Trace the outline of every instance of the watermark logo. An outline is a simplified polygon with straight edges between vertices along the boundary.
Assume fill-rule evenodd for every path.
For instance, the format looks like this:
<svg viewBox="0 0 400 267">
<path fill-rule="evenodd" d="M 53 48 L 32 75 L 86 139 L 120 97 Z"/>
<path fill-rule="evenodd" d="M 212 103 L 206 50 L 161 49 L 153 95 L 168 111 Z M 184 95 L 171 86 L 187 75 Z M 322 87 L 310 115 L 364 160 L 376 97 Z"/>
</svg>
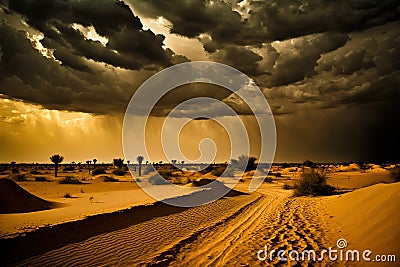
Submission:
<svg viewBox="0 0 400 267">
<path fill-rule="evenodd" d="M 263 182 L 273 161 L 276 144 L 276 132 L 274 119 L 269 105 L 262 92 L 257 86 L 252 79 L 236 69 L 220 63 L 199 61 L 179 64 L 165 69 L 157 73 L 144 82 L 137 90 L 132 97 L 125 113 L 123 125 L 123 150 L 125 159 L 136 159 L 139 154 L 147 161 L 152 162 L 148 151 L 155 142 L 146 139 L 146 125 L 157 103 L 168 93 L 180 86 L 197 83 L 222 87 L 229 90 L 231 94 L 229 99 L 220 100 L 207 97 L 195 97 L 178 104 L 168 113 L 163 125 L 160 140 L 165 157 L 178 168 L 184 168 L 182 162 L 189 162 L 179 147 L 179 136 L 184 126 L 193 120 L 204 119 L 213 120 L 225 129 L 230 139 L 231 159 L 240 145 L 244 154 L 249 156 L 251 140 L 244 124 L 238 113 L 226 103 L 231 102 L 247 106 L 251 114 L 255 119 L 259 128 L 261 148 L 258 162 L 266 164 L 261 168 L 259 163 L 256 170 L 257 175 L 253 176 L 248 189 L 251 192 L 257 189 Z M 173 198 L 188 189 L 170 183 L 157 173 L 157 179 L 163 181 L 161 186 L 150 183 L 145 178 L 136 180 L 140 187 L 155 199 L 175 206 L 188 207 L 198 206 L 221 198 L 233 188 L 239 180 L 226 186 L 220 186 L 224 173 L 214 182 L 204 187 L 203 197 L 183 198 Z M 215 145 L 212 140 L 206 139 L 199 144 L 199 149 L 202 155 L 196 162 L 212 164 L 214 155 L 203 155 L 210 152 L 201 149 L 205 145 Z M 238 172 L 239 174 L 244 172 L 246 166 L 240 166 Z M 178 164 L 172 159 L 179 158 Z M 134 170 L 129 166 L 132 175 Z"/>
<path fill-rule="evenodd" d="M 273 249 L 269 251 L 267 246 L 257 252 L 257 256 L 258 260 L 263 261 L 274 261 L 277 259 L 284 262 L 289 261 L 297 261 L 320 262 L 327 259 L 327 260 L 335 262 L 382 262 L 396 262 L 396 255 L 392 254 L 374 254 L 373 251 L 369 250 L 346 249 L 348 245 L 347 240 L 343 238 L 337 239 L 336 245 L 337 249 L 330 247 L 327 249 L 322 249 L 321 251 L 309 250 L 305 250 L 301 251 L 293 250 L 288 251 L 286 250 L 275 250 Z"/>
<path fill-rule="evenodd" d="M 342 238 L 341 238 L 337 240 L 336 245 L 339 249 L 343 249 L 343 248 L 347 247 L 348 243 L 347 245 L 347 240 Z"/>
</svg>

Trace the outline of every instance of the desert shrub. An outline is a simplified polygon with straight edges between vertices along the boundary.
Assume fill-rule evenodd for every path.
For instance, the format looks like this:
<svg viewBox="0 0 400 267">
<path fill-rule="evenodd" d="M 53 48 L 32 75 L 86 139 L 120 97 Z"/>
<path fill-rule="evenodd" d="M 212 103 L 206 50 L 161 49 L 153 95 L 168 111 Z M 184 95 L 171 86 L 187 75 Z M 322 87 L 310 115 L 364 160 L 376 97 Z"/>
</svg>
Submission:
<svg viewBox="0 0 400 267">
<path fill-rule="evenodd" d="M 33 178 L 36 180 L 34 181 L 39 182 L 48 182 L 49 180 L 42 176 L 37 176 Z"/>
<path fill-rule="evenodd" d="M 31 169 L 30 174 L 35 175 L 41 174 L 41 172 L 37 170 L 32 170 Z"/>
<path fill-rule="evenodd" d="M 316 165 L 315 163 L 308 159 L 304 161 L 302 165 L 306 167 L 314 168 Z"/>
<path fill-rule="evenodd" d="M 26 175 L 24 174 L 18 174 L 16 175 L 15 176 L 16 180 L 19 181 L 26 181 L 27 179 L 26 180 Z"/>
<path fill-rule="evenodd" d="M 103 167 L 97 167 L 93 170 L 92 171 L 92 175 L 106 174 L 105 168 Z"/>
<path fill-rule="evenodd" d="M 281 166 L 282 169 L 288 168 L 292 166 L 288 163 L 282 163 Z"/>
<path fill-rule="evenodd" d="M 169 184 L 169 182 L 163 179 L 163 178 L 156 174 L 157 175 L 154 175 L 149 178 L 149 182 L 154 185 L 162 185 Z"/>
<path fill-rule="evenodd" d="M 322 170 L 316 169 L 307 169 L 302 172 L 299 180 L 295 183 L 294 188 L 294 194 L 297 196 L 303 196 L 310 195 L 314 196 L 323 195 L 328 195 L 332 194 L 335 188 L 331 186 L 326 183 L 326 172 Z"/>
<path fill-rule="evenodd" d="M 6 166 L 0 166 L 0 172 L 7 172 L 8 171 L 8 167 Z"/>
<path fill-rule="evenodd" d="M 65 193 L 63 197 L 66 198 L 73 198 L 72 194 L 68 192 L 66 193 Z"/>
<path fill-rule="evenodd" d="M 108 176 L 103 176 L 104 182 L 119 182 L 119 180 L 115 178 Z"/>
<path fill-rule="evenodd" d="M 124 160 L 120 158 L 116 159 L 113 159 L 113 163 L 115 167 L 116 166 L 120 169 L 122 168 L 124 164 Z"/>
<path fill-rule="evenodd" d="M 357 165 L 359 166 L 360 170 L 364 171 L 370 169 L 371 169 L 371 165 L 363 162 L 358 162 Z"/>
<path fill-rule="evenodd" d="M 264 182 L 268 183 L 272 183 L 273 181 L 271 177 L 266 177 L 264 180 Z"/>
<path fill-rule="evenodd" d="M 248 171 L 255 170 L 257 167 L 256 160 L 258 159 L 254 157 L 250 157 L 246 155 L 243 155 L 243 154 L 239 156 L 237 161 L 239 166 L 239 168 L 243 169 L 244 167 L 245 171 Z"/>
<path fill-rule="evenodd" d="M 215 176 L 220 177 L 225 170 L 227 168 L 224 166 L 217 166 L 219 167 L 215 167 L 211 169 L 211 174 Z"/>
<path fill-rule="evenodd" d="M 74 171 L 76 169 L 72 166 L 65 166 L 63 169 L 64 172 L 70 171 Z"/>
<path fill-rule="evenodd" d="M 26 175 L 24 174 L 14 173 L 8 176 L 10 177 L 10 178 L 17 181 L 26 181 L 27 179 L 26 180 Z"/>
<path fill-rule="evenodd" d="M 191 180 L 186 177 L 182 178 L 183 177 L 177 177 L 173 179 L 172 183 L 177 184 L 183 185 L 189 183 L 190 181 Z"/>
<path fill-rule="evenodd" d="M 61 184 L 82 184 L 82 182 L 75 178 L 71 176 L 66 176 L 68 177 L 65 177 L 58 182 Z"/>
<path fill-rule="evenodd" d="M 227 167 L 225 166 L 215 166 L 217 167 L 213 167 L 211 170 L 211 174 L 213 174 L 215 176 L 220 177 L 224 172 Z"/>
<path fill-rule="evenodd" d="M 400 166 L 397 166 L 391 169 L 390 170 L 390 174 L 391 178 L 395 180 L 396 182 L 400 182 Z"/>
<path fill-rule="evenodd" d="M 205 174 L 206 174 L 212 171 L 213 169 L 214 168 L 210 165 L 200 171 L 199 172 L 204 175 Z"/>
<path fill-rule="evenodd" d="M 234 172 L 233 167 L 225 165 L 211 166 L 211 165 L 205 169 L 201 171 L 199 171 L 203 174 L 207 174 L 205 173 L 211 172 L 211 174 L 217 177 L 222 177 L 220 176 L 227 177 L 234 177 Z"/>
<path fill-rule="evenodd" d="M 160 174 L 158 175 L 160 175 L 166 179 L 169 179 L 174 176 L 172 175 L 174 171 L 175 170 L 164 169 L 160 169 L 156 171 Z"/>
<path fill-rule="evenodd" d="M 127 171 L 128 170 L 124 167 L 123 167 L 121 168 L 120 168 L 113 170 L 113 174 L 120 176 L 124 176 Z"/>
<path fill-rule="evenodd" d="M 286 183 L 283 185 L 283 189 L 288 190 L 292 189 L 292 186 Z"/>
<path fill-rule="evenodd" d="M 283 175 L 279 172 L 277 172 L 273 174 L 275 177 L 280 177 Z"/>
<path fill-rule="evenodd" d="M 15 168 L 12 168 L 11 172 L 14 174 L 20 173 L 19 172 L 18 168 L 14 167 Z"/>
</svg>

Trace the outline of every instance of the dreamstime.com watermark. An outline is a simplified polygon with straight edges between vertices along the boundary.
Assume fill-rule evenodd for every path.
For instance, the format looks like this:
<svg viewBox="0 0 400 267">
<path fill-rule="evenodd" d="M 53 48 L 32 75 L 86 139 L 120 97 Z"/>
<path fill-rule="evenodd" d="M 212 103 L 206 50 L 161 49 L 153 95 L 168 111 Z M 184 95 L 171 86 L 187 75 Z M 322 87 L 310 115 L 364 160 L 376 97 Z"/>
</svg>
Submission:
<svg viewBox="0 0 400 267">
<path fill-rule="evenodd" d="M 288 250 L 273 250 L 269 251 L 267 246 L 257 252 L 257 256 L 258 260 L 263 261 L 274 261 L 277 259 L 284 262 L 289 261 L 299 261 L 320 262 L 326 259 L 330 261 L 337 262 L 339 261 L 344 262 L 362 262 L 360 261 L 369 262 L 396 262 L 396 255 L 392 254 L 378 254 L 374 255 L 372 251 L 367 249 L 367 250 L 346 249 L 347 245 L 348 245 L 346 239 L 341 238 L 336 241 L 336 248 L 329 247 L 328 249 L 323 249 L 318 252 L 314 250 L 304 250 L 301 252 L 294 250 L 286 251 Z"/>
</svg>

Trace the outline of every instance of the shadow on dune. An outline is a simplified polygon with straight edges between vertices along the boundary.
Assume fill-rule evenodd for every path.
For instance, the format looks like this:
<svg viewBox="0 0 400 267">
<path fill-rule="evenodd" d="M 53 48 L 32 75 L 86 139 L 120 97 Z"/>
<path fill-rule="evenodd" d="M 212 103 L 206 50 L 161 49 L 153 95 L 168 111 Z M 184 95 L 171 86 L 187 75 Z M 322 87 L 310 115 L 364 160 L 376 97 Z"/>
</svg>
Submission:
<svg viewBox="0 0 400 267">
<path fill-rule="evenodd" d="M 161 202 L 157 202 L 151 205 L 139 206 L 113 213 L 94 215 L 78 221 L 69 222 L 49 227 L 40 228 L 34 232 L 30 232 L 25 235 L 9 239 L 0 239 L 0 247 L 2 247 L 2 262 L 8 264 L 17 262 L 22 260 L 66 245 L 72 243 L 76 243 L 101 234 L 118 230 L 158 217 L 169 215 L 187 210 L 187 208 L 176 207 L 165 204 Z"/>
<path fill-rule="evenodd" d="M 134 207 L 113 213 L 101 214 L 88 217 L 82 220 L 70 222 L 49 227 L 44 227 L 32 232 L 26 233 L 25 235 L 7 239 L 0 239 L 0 247 L 2 247 L 2 263 L 7 265 L 22 261 L 23 260 L 72 243 L 80 242 L 87 239 L 101 234 L 118 230 L 156 218 L 182 212 L 190 208 L 173 206 L 160 202 L 153 203 L 155 204 Z M 187 201 L 188 198 L 201 197 L 201 193 L 195 193 L 190 195 L 173 198 L 174 200 Z M 245 194 L 238 191 L 230 192 L 224 197 L 230 197 Z"/>
<path fill-rule="evenodd" d="M 25 213 L 46 210 L 62 206 L 60 204 L 44 200 L 30 193 L 21 187 L 16 183 L 10 179 L 2 178 L 0 181 L 0 214 L 17 213 Z"/>
</svg>

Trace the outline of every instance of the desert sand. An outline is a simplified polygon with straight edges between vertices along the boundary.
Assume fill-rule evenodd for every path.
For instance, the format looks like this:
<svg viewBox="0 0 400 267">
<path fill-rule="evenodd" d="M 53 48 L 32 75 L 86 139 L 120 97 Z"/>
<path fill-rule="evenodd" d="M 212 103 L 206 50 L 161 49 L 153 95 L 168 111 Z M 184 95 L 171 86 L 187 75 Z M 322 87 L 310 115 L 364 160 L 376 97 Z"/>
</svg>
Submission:
<svg viewBox="0 0 400 267">
<path fill-rule="evenodd" d="M 379 184 L 357 190 L 350 193 L 330 198 L 327 203 L 329 213 L 333 215 L 334 224 L 338 227 L 336 233 L 337 238 L 345 237 L 349 244 L 349 248 L 361 250 L 371 250 L 375 254 L 388 254 L 395 253 L 397 259 L 400 259 L 400 227 L 398 213 L 400 206 L 400 183 L 393 184 Z M 399 262 L 391 264 L 375 263 L 369 263 L 378 266 L 398 266 Z M 360 263 L 359 266 L 365 266 L 365 263 Z"/>
<path fill-rule="evenodd" d="M 320 263 L 307 260 L 283 262 L 276 257 L 265 261 L 257 259 L 257 253 L 266 247 L 270 250 L 321 250 L 336 246 L 337 238 L 347 239 L 349 249 L 370 249 L 376 254 L 394 254 L 400 259 L 399 227 L 397 213 L 400 204 L 400 184 L 391 182 L 387 169 L 377 167 L 362 171 L 349 166 L 330 168 L 328 183 L 340 188 L 342 194 L 320 197 L 292 197 L 292 190 L 284 190 L 283 185 L 297 180 L 300 170 L 291 168 L 283 169 L 273 168 L 272 173 L 281 172 L 275 175 L 271 183 L 265 183 L 255 192 L 248 195 L 247 191 L 252 173 L 245 174 L 232 193 L 214 202 L 191 208 L 176 207 L 157 202 L 138 188 L 133 178 L 128 175 L 119 178 L 118 182 L 106 182 L 102 176 L 93 177 L 82 184 L 59 184 L 55 181 L 45 182 L 24 181 L 20 182 L 7 181 L 8 186 L 20 186 L 19 193 L 23 196 L 29 196 L 51 206 L 40 206 L 41 211 L 0 214 L 0 221 L 2 256 L 3 264 L 25 266 L 256 266 L 374 266 L 399 266 L 395 263 L 333 262 L 325 257 Z M 204 191 L 196 190 L 195 183 L 190 183 L 175 195 L 181 198 L 202 197 Z M 67 192 L 71 194 L 71 198 L 62 197 Z"/>
</svg>

